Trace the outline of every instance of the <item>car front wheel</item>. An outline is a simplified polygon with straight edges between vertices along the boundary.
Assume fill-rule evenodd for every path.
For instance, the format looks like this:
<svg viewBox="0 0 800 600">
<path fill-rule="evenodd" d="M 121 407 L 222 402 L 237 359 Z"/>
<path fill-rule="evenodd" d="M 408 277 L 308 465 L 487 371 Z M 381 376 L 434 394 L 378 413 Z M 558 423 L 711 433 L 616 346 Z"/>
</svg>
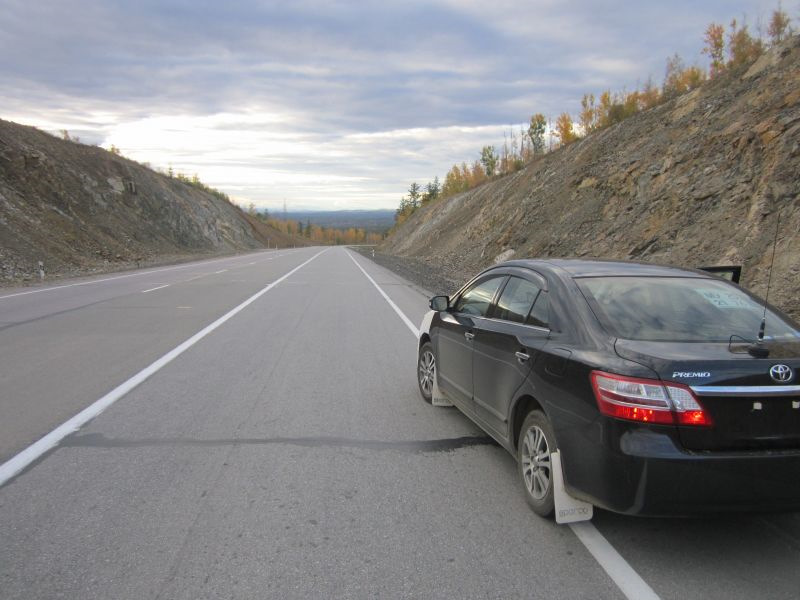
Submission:
<svg viewBox="0 0 800 600">
<path fill-rule="evenodd" d="M 556 450 L 555 437 L 549 421 L 542 411 L 534 410 L 527 415 L 522 426 L 517 450 L 518 466 L 527 501 L 533 510 L 542 517 L 550 517 L 554 511 L 553 475 L 551 463 L 551 453 Z"/>
<path fill-rule="evenodd" d="M 418 375 L 417 379 L 421 396 L 428 404 L 432 403 L 432 396 L 436 371 L 436 362 L 431 342 L 426 342 L 421 346 L 419 351 L 417 373 Z"/>
</svg>

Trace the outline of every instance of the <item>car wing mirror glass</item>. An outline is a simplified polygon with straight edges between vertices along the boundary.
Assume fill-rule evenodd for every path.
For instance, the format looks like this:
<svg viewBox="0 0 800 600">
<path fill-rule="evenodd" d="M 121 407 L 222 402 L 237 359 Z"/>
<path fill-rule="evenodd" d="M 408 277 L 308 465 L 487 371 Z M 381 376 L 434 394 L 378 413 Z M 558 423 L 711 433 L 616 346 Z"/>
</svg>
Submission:
<svg viewBox="0 0 800 600">
<path fill-rule="evenodd" d="M 449 307 L 449 297 L 444 295 L 438 295 L 430 298 L 430 309 L 441 312 L 447 310 Z"/>
</svg>

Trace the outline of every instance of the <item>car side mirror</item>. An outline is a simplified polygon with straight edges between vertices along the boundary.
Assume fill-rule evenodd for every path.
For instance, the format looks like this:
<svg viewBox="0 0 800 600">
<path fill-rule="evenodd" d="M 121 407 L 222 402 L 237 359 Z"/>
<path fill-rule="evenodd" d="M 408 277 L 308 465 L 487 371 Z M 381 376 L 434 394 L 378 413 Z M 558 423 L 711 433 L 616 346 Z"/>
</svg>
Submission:
<svg viewBox="0 0 800 600">
<path fill-rule="evenodd" d="M 431 309 L 439 312 L 447 310 L 449 307 L 449 297 L 444 295 L 438 295 L 431 298 L 429 304 Z"/>
</svg>

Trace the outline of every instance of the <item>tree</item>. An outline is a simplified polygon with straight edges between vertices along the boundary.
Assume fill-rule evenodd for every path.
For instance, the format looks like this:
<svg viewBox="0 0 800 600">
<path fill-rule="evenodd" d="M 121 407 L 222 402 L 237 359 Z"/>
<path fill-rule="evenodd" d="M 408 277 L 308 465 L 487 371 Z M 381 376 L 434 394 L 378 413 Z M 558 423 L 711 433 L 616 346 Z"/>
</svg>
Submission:
<svg viewBox="0 0 800 600">
<path fill-rule="evenodd" d="M 495 174 L 498 158 L 495 152 L 494 146 L 484 146 L 481 151 L 480 162 L 482 164 L 487 177 L 491 177 Z"/>
<path fill-rule="evenodd" d="M 429 202 L 437 199 L 441 191 L 441 186 L 437 176 L 435 176 L 434 180 L 426 185 L 425 193 L 422 198 L 423 202 Z"/>
<path fill-rule="evenodd" d="M 556 132 L 563 145 L 569 144 L 578 139 L 578 137 L 573 128 L 573 122 L 569 113 L 563 112 L 558 118 L 556 122 Z"/>
<path fill-rule="evenodd" d="M 418 183 L 414 182 L 413 181 L 408 191 L 409 199 L 412 210 L 418 207 L 420 203 L 421 192 L 420 191 L 421 189 Z"/>
<path fill-rule="evenodd" d="M 763 43 L 760 39 L 754 38 L 749 33 L 747 24 L 745 23 L 739 28 L 736 19 L 732 19 L 730 26 L 729 39 L 728 43 L 729 51 L 729 67 L 736 67 L 748 64 L 752 62 L 764 52 Z"/>
<path fill-rule="evenodd" d="M 671 99 L 679 95 L 685 91 L 682 87 L 682 74 L 685 69 L 685 67 L 682 59 L 678 53 L 667 59 L 667 63 L 665 77 L 662 90 L 662 94 L 665 100 Z"/>
<path fill-rule="evenodd" d="M 596 121 L 595 98 L 594 94 L 585 94 L 582 99 L 581 103 L 582 109 L 579 117 L 582 130 L 583 130 L 584 134 L 590 134 L 596 127 L 597 121 Z"/>
<path fill-rule="evenodd" d="M 788 34 L 792 33 L 790 26 L 790 18 L 787 13 L 782 10 L 780 1 L 777 9 L 773 11 L 767 31 L 772 44 L 776 44 L 782 42 Z"/>
<path fill-rule="evenodd" d="M 118 156 L 122 154 L 121 153 L 120 149 L 113 144 L 112 144 L 109 149 L 110 153 Z"/>
<path fill-rule="evenodd" d="M 397 225 L 402 224 L 414 210 L 416 207 L 412 202 L 412 201 L 404 196 L 401 199 L 400 204 L 395 214 L 395 221 Z"/>
<path fill-rule="evenodd" d="M 657 106 L 661 101 L 661 94 L 659 89 L 653 82 L 651 77 L 649 77 L 640 93 L 640 102 L 642 110 L 646 110 Z"/>
<path fill-rule="evenodd" d="M 465 183 L 466 183 L 461 170 L 458 165 L 454 165 L 446 175 L 444 183 L 441 192 L 442 197 L 449 197 L 466 190 Z"/>
<path fill-rule="evenodd" d="M 624 118 L 627 118 L 635 114 L 640 110 L 641 96 L 639 91 L 636 90 L 625 95 L 623 101 L 623 106 Z"/>
<path fill-rule="evenodd" d="M 605 128 L 613 124 L 612 113 L 613 100 L 610 90 L 606 90 L 600 94 L 599 101 L 595 109 L 595 118 L 597 123 L 597 127 L 601 128 Z"/>
<path fill-rule="evenodd" d="M 538 113 L 531 117 L 530 124 L 528 131 L 528 135 L 531 141 L 532 149 L 534 155 L 543 154 L 545 147 L 546 117 L 542 114 Z"/>
<path fill-rule="evenodd" d="M 663 86 L 663 96 L 664 100 L 668 100 L 700 86 L 706 79 L 706 75 L 704 71 L 697 66 L 685 67 L 681 58 L 678 54 L 676 54 L 667 60 L 667 64 L 666 75 Z"/>
<path fill-rule="evenodd" d="M 724 29 L 722 25 L 715 23 L 711 23 L 706 30 L 704 40 L 706 45 L 703 49 L 703 53 L 709 56 L 711 61 L 710 74 L 712 78 L 717 76 L 725 70 L 724 51 Z"/>
<path fill-rule="evenodd" d="M 257 210 L 255 204 L 251 201 L 248 206 L 248 213 L 252 216 L 256 216 L 257 214 Z"/>
<path fill-rule="evenodd" d="M 488 178 L 487 173 L 485 168 L 479 160 L 475 160 L 473 163 L 471 168 L 468 168 L 467 182 L 468 182 L 466 189 L 470 189 L 478 186 L 485 182 Z M 497 158 L 495 154 L 495 167 Z"/>
<path fill-rule="evenodd" d="M 694 65 L 684 70 L 682 74 L 681 81 L 684 88 L 689 91 L 693 90 L 700 86 L 707 78 L 706 74 L 702 69 L 695 65 Z"/>
</svg>

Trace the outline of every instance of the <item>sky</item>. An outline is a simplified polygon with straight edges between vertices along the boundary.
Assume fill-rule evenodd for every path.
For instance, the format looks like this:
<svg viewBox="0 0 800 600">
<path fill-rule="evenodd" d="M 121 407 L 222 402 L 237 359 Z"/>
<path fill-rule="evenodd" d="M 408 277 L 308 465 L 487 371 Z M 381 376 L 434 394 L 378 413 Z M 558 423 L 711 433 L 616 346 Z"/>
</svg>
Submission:
<svg viewBox="0 0 800 600">
<path fill-rule="evenodd" d="M 290 210 L 395 208 L 412 181 L 442 180 L 452 164 L 477 159 L 483 145 L 503 146 L 503 135 L 539 112 L 554 118 L 565 110 L 577 117 L 583 93 L 636 88 L 649 78 L 661 83 L 667 57 L 679 52 L 687 64 L 708 64 L 701 54 L 703 33 L 708 23 L 746 18 L 751 30 L 765 25 L 778 0 L 574 0 L 466 0 L 350 2 L 327 1 L 83 0 L 3 0 L 0 15 L 0 118 L 55 132 L 66 130 L 86 143 L 117 147 L 128 158 L 191 175 L 225 192 L 241 204 L 276 209 L 286 203 Z M 800 0 L 783 0 L 794 26 L 800 21 Z"/>
</svg>

